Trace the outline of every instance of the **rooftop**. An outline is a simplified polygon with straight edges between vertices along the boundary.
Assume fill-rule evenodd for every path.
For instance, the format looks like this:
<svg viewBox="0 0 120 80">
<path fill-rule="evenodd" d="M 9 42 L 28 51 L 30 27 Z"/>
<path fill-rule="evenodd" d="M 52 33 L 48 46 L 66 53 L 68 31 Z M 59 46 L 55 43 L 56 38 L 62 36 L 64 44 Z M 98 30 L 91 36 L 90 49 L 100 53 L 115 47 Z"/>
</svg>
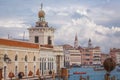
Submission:
<svg viewBox="0 0 120 80">
<path fill-rule="evenodd" d="M 0 45 L 12 46 L 16 47 L 20 47 L 33 48 L 37 48 L 38 50 L 39 46 L 38 44 L 26 42 L 22 41 L 12 40 L 8 39 L 4 39 L 0 38 Z"/>
</svg>

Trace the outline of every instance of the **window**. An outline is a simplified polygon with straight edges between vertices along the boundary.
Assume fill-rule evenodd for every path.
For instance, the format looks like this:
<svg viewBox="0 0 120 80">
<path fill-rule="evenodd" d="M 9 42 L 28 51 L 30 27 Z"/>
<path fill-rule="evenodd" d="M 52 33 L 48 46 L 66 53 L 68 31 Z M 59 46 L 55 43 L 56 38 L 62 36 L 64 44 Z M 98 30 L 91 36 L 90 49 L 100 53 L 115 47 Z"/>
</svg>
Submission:
<svg viewBox="0 0 120 80">
<path fill-rule="evenodd" d="M 52 43 L 51 38 L 52 37 L 48 36 L 48 44 L 51 45 Z"/>
<path fill-rule="evenodd" d="M 18 60 L 18 56 L 16 54 L 15 56 L 15 61 L 17 61 Z"/>
<path fill-rule="evenodd" d="M 17 66 L 15 66 L 15 74 L 17 77 Z"/>
<path fill-rule="evenodd" d="M 36 66 L 34 64 L 34 73 L 35 75 Z"/>
<path fill-rule="evenodd" d="M 6 53 L 4 56 L 4 60 L 5 62 L 7 58 L 8 60 L 8 55 Z"/>
<path fill-rule="evenodd" d="M 40 62 L 40 70 L 42 70 L 42 62 Z"/>
<path fill-rule="evenodd" d="M 50 63 L 50 71 L 51 69 L 51 61 Z"/>
<path fill-rule="evenodd" d="M 25 66 L 25 75 L 27 75 L 27 66 Z"/>
<path fill-rule="evenodd" d="M 46 62 L 44 62 L 44 70 L 46 70 Z"/>
<path fill-rule="evenodd" d="M 37 36 L 35 36 L 35 43 L 39 43 L 39 37 Z"/>
<path fill-rule="evenodd" d="M 6 66 L 4 66 L 4 80 L 6 80 L 6 75 L 7 77 L 6 72 Z"/>
<path fill-rule="evenodd" d="M 49 66 L 49 61 L 48 64 L 48 71 L 50 69 Z"/>
<path fill-rule="evenodd" d="M 25 57 L 25 61 L 27 62 L 27 54 Z"/>
<path fill-rule="evenodd" d="M 34 55 L 33 61 L 36 61 L 36 57 Z"/>
<path fill-rule="evenodd" d="M 52 63 L 52 70 L 53 68 L 53 61 Z"/>
</svg>

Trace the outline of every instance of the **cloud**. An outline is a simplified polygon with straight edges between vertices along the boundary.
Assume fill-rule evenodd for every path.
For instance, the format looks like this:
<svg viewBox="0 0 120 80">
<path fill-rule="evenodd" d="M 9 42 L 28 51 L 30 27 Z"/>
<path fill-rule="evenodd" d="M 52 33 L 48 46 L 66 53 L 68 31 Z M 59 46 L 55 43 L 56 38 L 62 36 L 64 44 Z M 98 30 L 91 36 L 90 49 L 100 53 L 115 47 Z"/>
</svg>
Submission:
<svg viewBox="0 0 120 80">
<path fill-rule="evenodd" d="M 0 22 L 0 26 L 5 27 L 6 27 L 10 28 L 11 26 L 11 28 L 14 27 L 20 28 L 24 27 L 28 28 L 26 27 L 30 27 L 29 26 L 25 24 L 25 22 L 21 20 L 17 20 L 16 18 L 16 20 L 10 19 L 8 20 L 1 20 Z"/>
<path fill-rule="evenodd" d="M 92 40 L 92 42 L 94 46 L 101 46 L 102 50 L 103 51 L 105 52 L 109 50 L 110 47 L 120 47 L 120 45 L 118 45 L 119 43 L 120 37 L 119 32 L 120 34 L 120 28 L 116 27 L 113 27 L 111 28 L 100 25 L 98 25 L 93 21 L 85 17 L 84 17 L 77 19 L 73 19 L 71 22 L 66 25 L 64 25 L 58 29 L 57 30 L 55 34 L 55 38 L 56 42 L 59 41 L 64 44 L 64 43 L 68 43 L 72 45 L 73 45 L 74 41 L 75 34 L 77 33 L 78 35 L 80 46 L 84 46 L 84 47 L 86 46 L 87 48 L 87 41 L 90 37 Z"/>
<path fill-rule="evenodd" d="M 23 38 L 23 34 L 25 31 L 25 38 L 28 39 L 28 33 L 27 28 L 31 26 L 25 22 L 26 21 L 15 19 L 2 19 L 4 20 L 0 20 L 0 37 L 4 38 L 8 38 L 8 34 L 10 38 L 19 38 L 17 39 Z"/>
</svg>

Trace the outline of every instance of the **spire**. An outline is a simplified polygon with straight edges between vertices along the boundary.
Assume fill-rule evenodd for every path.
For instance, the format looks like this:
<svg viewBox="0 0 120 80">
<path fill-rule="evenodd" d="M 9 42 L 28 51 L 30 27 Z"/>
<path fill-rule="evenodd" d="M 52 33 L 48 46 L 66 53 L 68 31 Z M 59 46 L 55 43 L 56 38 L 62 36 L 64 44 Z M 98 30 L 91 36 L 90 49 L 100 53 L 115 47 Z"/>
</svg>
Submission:
<svg viewBox="0 0 120 80">
<path fill-rule="evenodd" d="M 77 50 L 78 46 L 78 39 L 77 34 L 76 32 L 74 44 L 74 48 L 76 48 Z"/>
<path fill-rule="evenodd" d="M 88 48 L 92 48 L 92 43 L 90 38 L 89 37 L 88 44 Z"/>
<path fill-rule="evenodd" d="M 76 32 L 75 41 L 78 41 L 77 34 Z"/>
</svg>

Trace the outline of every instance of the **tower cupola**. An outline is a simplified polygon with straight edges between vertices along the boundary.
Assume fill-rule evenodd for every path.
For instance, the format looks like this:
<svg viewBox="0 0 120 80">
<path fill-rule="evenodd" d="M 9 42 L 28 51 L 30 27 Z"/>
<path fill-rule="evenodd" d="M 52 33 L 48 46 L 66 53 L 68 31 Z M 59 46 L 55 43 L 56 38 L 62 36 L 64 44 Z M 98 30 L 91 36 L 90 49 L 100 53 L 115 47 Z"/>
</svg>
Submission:
<svg viewBox="0 0 120 80">
<path fill-rule="evenodd" d="M 28 28 L 29 32 L 29 36 L 30 42 L 37 43 L 39 43 L 41 45 L 54 45 L 54 33 L 55 29 L 53 27 L 49 27 L 48 22 L 45 21 L 45 13 L 42 8 L 43 8 L 43 4 L 41 4 L 41 8 L 39 12 L 38 11 L 38 16 L 39 20 L 37 21 L 35 26 L 30 28 Z"/>
<path fill-rule="evenodd" d="M 45 13 L 42 9 L 43 8 L 43 4 L 41 2 L 41 10 L 38 12 L 38 16 L 41 22 L 42 21 L 45 19 Z"/>
</svg>

